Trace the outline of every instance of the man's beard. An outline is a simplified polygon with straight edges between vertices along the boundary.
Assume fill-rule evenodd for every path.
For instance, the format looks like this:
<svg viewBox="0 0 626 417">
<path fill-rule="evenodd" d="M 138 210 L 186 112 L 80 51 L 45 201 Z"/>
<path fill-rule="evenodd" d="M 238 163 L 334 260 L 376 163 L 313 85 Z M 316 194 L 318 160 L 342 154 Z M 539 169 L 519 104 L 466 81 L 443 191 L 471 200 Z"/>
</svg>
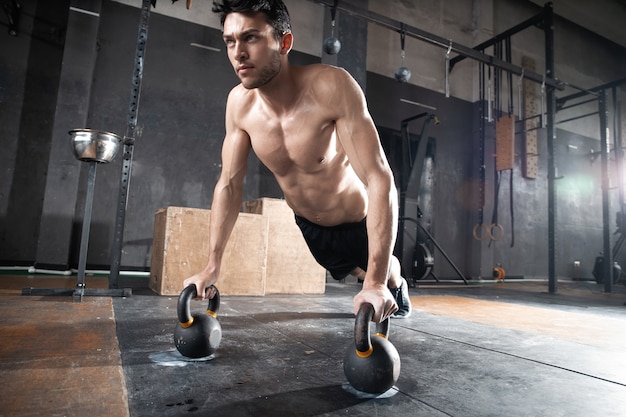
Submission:
<svg viewBox="0 0 626 417">
<path fill-rule="evenodd" d="M 242 81 L 242 85 L 247 89 L 253 89 L 258 88 L 266 84 L 272 80 L 280 70 L 281 66 L 280 53 L 276 52 L 273 56 L 269 64 L 264 67 L 260 69 L 258 77 L 254 79 L 250 79 L 246 81 Z"/>
</svg>

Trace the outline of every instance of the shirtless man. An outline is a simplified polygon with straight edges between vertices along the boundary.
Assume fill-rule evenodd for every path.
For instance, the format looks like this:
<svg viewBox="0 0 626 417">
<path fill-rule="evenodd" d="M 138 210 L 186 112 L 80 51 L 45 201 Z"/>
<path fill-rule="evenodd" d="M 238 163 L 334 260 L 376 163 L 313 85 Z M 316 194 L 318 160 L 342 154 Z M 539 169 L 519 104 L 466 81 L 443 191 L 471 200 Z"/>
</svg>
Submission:
<svg viewBox="0 0 626 417">
<path fill-rule="evenodd" d="M 363 303 L 372 303 L 375 311 L 373 319 L 377 323 L 389 317 L 408 317 L 411 307 L 406 280 L 400 276 L 400 264 L 392 254 L 397 227 L 397 195 L 392 174 L 367 107 L 363 92 L 353 78 L 343 69 L 320 64 L 303 67 L 290 67 L 288 56 L 293 44 L 288 12 L 281 0 L 254 1 L 224 0 L 221 5 L 214 1 L 213 11 L 220 14 L 228 57 L 241 83 L 230 91 L 226 108 L 226 133 L 222 150 L 222 170 L 214 191 L 210 222 L 209 262 L 203 270 L 184 281 L 184 286 L 195 284 L 202 299 L 213 295 L 208 287 L 218 280 L 223 252 L 238 215 L 242 200 L 242 190 L 248 156 L 251 149 L 275 176 L 314 256 L 337 280 L 351 274 L 363 280 L 363 285 L 353 302 L 355 315 Z"/>
</svg>

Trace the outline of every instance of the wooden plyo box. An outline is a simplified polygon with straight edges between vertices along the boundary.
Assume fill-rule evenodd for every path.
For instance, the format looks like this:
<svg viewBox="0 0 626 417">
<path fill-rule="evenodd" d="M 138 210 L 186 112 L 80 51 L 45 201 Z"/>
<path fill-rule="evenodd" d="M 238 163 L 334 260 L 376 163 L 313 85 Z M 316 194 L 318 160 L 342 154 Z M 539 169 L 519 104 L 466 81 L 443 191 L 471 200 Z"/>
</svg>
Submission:
<svg viewBox="0 0 626 417">
<path fill-rule="evenodd" d="M 208 254 L 210 210 L 176 207 L 166 207 L 158 210 L 155 215 L 150 281 L 150 289 L 161 295 L 179 295 L 183 287 L 184 279 L 203 269 L 208 261 Z M 268 217 L 252 214 L 240 213 L 225 249 L 220 276 L 216 285 L 222 295 L 255 295 L 265 295 L 266 261 L 268 234 Z"/>
<path fill-rule="evenodd" d="M 325 290 L 326 270 L 318 264 L 312 255 L 305 241 L 299 228 L 296 224 L 294 214 L 284 200 L 269 198 L 263 198 L 243 203 L 243 212 L 260 214 L 269 219 L 267 266 L 265 285 L 265 294 L 323 294 Z"/>
</svg>

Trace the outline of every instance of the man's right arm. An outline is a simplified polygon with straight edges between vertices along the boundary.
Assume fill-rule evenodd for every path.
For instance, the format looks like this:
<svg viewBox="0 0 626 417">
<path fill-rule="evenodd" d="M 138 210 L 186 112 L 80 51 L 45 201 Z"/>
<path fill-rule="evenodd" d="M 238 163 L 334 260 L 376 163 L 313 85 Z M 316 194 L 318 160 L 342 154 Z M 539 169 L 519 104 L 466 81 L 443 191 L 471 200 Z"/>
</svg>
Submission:
<svg viewBox="0 0 626 417">
<path fill-rule="evenodd" d="M 227 104 L 226 115 L 226 134 L 222 148 L 222 164 L 221 173 L 214 190 L 210 219 L 209 254 L 208 262 L 203 270 L 184 281 L 184 288 L 194 283 L 198 290 L 198 298 L 213 297 L 206 289 L 216 283 L 219 277 L 224 249 L 237 219 L 242 200 L 242 194 L 243 182 L 246 172 L 248 156 L 251 148 L 250 139 L 246 132 L 237 126 L 235 108 L 232 102 L 232 92 Z"/>
</svg>

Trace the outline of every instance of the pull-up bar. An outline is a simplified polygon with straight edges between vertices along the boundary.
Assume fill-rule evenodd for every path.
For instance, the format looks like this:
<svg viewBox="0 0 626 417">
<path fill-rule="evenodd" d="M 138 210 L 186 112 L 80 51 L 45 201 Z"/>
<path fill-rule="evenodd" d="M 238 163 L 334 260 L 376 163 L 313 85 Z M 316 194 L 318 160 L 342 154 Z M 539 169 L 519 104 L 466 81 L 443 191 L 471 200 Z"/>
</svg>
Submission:
<svg viewBox="0 0 626 417">
<path fill-rule="evenodd" d="M 538 26 L 543 23 L 545 14 L 545 8 L 542 12 L 495 36 L 487 40 L 472 48 L 474 50 L 482 52 L 487 48 L 509 38 L 513 35 L 532 26 Z M 450 68 L 452 69 L 455 64 L 465 59 L 467 56 L 458 56 L 450 60 Z"/>
<path fill-rule="evenodd" d="M 328 7 L 334 7 L 353 16 L 358 17 L 392 30 L 423 41 L 470 58 L 475 60 L 517 75 L 523 75 L 527 79 L 540 83 L 544 83 L 559 90 L 563 90 L 565 86 L 563 82 L 523 68 L 512 64 L 490 55 L 485 54 L 481 52 L 444 38 L 379 14 L 350 5 L 347 6 L 333 0 L 308 0 L 310 1 L 322 4 Z"/>
<path fill-rule="evenodd" d="M 556 103 L 558 108 L 560 109 L 564 108 L 564 104 L 568 101 L 589 95 L 598 95 L 595 93 L 601 92 L 604 90 L 611 89 L 617 87 L 621 85 L 626 84 L 626 78 L 622 78 L 615 81 L 611 82 L 595 87 L 585 90 L 579 89 L 581 91 L 556 99 Z M 576 104 L 581 104 L 580 102 Z"/>
</svg>

